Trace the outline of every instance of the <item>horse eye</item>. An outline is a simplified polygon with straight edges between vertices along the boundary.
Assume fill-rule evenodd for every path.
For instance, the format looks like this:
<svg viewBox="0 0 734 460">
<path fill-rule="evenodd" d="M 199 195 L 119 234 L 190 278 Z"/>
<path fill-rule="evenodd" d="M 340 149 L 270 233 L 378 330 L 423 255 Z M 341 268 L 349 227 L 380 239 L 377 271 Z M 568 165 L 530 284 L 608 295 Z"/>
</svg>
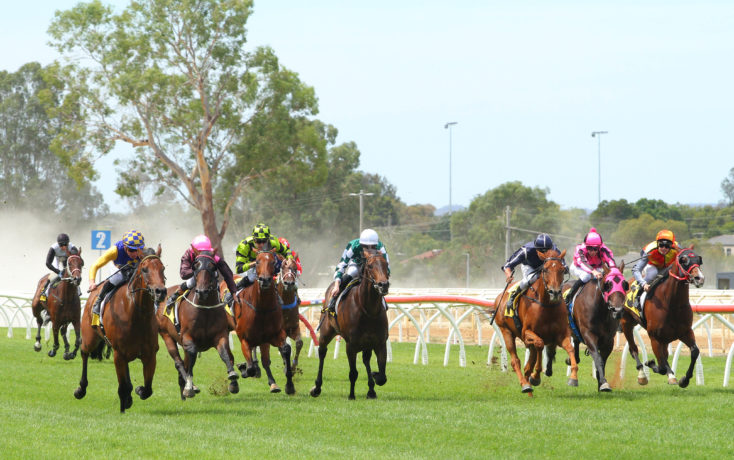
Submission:
<svg viewBox="0 0 734 460">
<path fill-rule="evenodd" d="M 148 269 L 149 268 L 145 267 L 141 269 L 142 272 L 146 274 L 148 273 Z"/>
<path fill-rule="evenodd" d="M 690 262 L 688 257 L 684 256 L 682 257 L 681 258 L 681 264 L 684 265 L 688 265 L 689 263 Z"/>
</svg>

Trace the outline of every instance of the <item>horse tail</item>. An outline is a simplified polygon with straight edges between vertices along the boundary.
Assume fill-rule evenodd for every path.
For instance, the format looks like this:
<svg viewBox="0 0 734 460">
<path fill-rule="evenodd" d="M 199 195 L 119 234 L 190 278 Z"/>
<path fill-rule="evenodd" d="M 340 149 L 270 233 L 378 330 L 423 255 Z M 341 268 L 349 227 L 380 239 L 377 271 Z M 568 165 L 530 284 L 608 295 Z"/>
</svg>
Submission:
<svg viewBox="0 0 734 460">
<path fill-rule="evenodd" d="M 103 352 L 105 344 L 105 342 L 101 340 L 98 344 L 90 353 L 90 357 L 93 359 L 98 359 L 96 360 L 102 361 L 103 357 Z"/>
</svg>

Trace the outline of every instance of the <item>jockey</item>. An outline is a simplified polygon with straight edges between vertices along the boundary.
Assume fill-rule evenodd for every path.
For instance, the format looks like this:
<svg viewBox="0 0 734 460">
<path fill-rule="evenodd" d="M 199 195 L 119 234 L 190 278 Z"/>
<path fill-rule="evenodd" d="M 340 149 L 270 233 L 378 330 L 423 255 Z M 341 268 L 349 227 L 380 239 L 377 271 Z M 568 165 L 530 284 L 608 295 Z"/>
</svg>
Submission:
<svg viewBox="0 0 734 460">
<path fill-rule="evenodd" d="M 349 242 L 344 250 L 341 258 L 335 269 L 334 282 L 331 292 L 331 298 L 328 308 L 331 313 L 335 312 L 336 301 L 339 295 L 350 282 L 359 274 L 361 267 L 365 260 L 363 252 L 364 249 L 375 249 L 384 255 L 388 265 L 388 276 L 390 272 L 388 255 L 383 243 L 379 240 L 377 232 L 372 229 L 366 229 L 361 232 L 360 237 Z"/>
<path fill-rule="evenodd" d="M 658 232 L 656 236 L 656 240 L 648 244 L 641 252 L 641 257 L 639 261 L 632 269 L 633 276 L 642 288 L 638 290 L 635 296 L 635 305 L 638 305 L 641 294 L 648 291 L 650 287 L 649 283 L 658 275 L 659 271 L 671 265 L 675 260 L 681 248 L 675 240 L 674 232 L 664 229 Z"/>
<path fill-rule="evenodd" d="M 66 267 L 68 257 L 73 254 L 78 254 L 79 250 L 75 245 L 71 244 L 68 234 L 64 233 L 60 233 L 57 237 L 57 242 L 51 246 L 47 254 L 45 266 L 51 271 L 47 279 L 39 299 L 43 306 L 41 314 L 45 325 L 51 319 L 46 309 L 45 302 L 47 301 L 48 289 L 60 280 L 62 274 Z"/>
<path fill-rule="evenodd" d="M 554 250 L 560 252 L 549 235 L 545 233 L 541 233 L 532 241 L 525 244 L 513 253 L 507 261 L 501 268 L 506 273 L 506 280 L 508 283 L 512 282 L 514 268 L 520 264 L 523 276 L 518 289 L 512 290 L 508 297 L 507 304 L 507 308 L 511 309 L 514 301 L 517 296 L 523 292 L 538 279 L 541 267 L 543 266 L 543 261 L 538 257 L 538 253 L 544 253 L 549 250 Z M 565 261 L 562 262 L 565 267 Z"/>
<path fill-rule="evenodd" d="M 195 287 L 196 283 L 193 266 L 196 256 L 199 252 L 206 251 L 214 253 L 210 240 L 206 235 L 201 234 L 195 237 L 181 258 L 180 267 L 180 277 L 184 281 L 175 292 L 169 296 L 166 307 L 166 314 L 170 314 L 171 309 L 175 303 L 176 299 L 182 295 L 187 289 L 191 289 Z M 227 284 L 228 292 L 233 292 L 236 290 L 232 272 L 226 261 L 215 254 L 212 255 L 219 273 Z M 233 299 L 230 294 L 228 301 L 229 304 Z"/>
<path fill-rule="evenodd" d="M 584 239 L 583 243 L 576 246 L 573 257 L 573 263 L 570 267 L 570 273 L 578 278 L 570 290 L 565 297 L 565 302 L 569 305 L 574 295 L 582 285 L 590 281 L 592 277 L 601 280 L 603 276 L 602 264 L 606 264 L 610 268 L 616 267 L 612 251 L 602 242 L 602 238 L 595 228 L 592 227 Z"/>
<path fill-rule="evenodd" d="M 114 273 L 107 279 L 97 297 L 93 306 L 91 326 L 96 329 L 100 322 L 100 306 L 102 301 L 106 295 L 117 287 L 128 281 L 134 272 L 134 270 L 143 257 L 143 249 L 145 248 L 144 237 L 139 231 L 132 230 L 125 233 L 121 240 L 117 241 L 112 247 L 99 257 L 90 268 L 89 279 L 89 287 L 88 292 L 92 292 L 98 285 L 95 281 L 96 271 L 105 265 L 109 262 L 113 262 L 118 271 Z"/>
<path fill-rule="evenodd" d="M 289 241 L 283 237 L 279 237 L 278 240 L 281 244 L 282 245 L 291 250 L 294 259 L 296 263 L 298 276 L 302 276 L 302 267 L 301 263 L 300 258 L 297 252 L 292 250 L 290 246 Z"/>
<path fill-rule="evenodd" d="M 287 259 L 293 259 L 293 255 L 289 247 L 282 244 L 275 236 L 271 235 L 269 227 L 262 223 L 259 223 L 254 226 L 252 235 L 242 240 L 239 244 L 236 250 L 236 274 L 244 274 L 240 280 L 236 284 L 237 289 L 243 289 L 254 283 L 257 277 L 255 269 L 255 262 L 258 252 L 265 250 L 271 250 Z M 280 267 L 280 260 L 276 258 L 276 275 Z"/>
</svg>

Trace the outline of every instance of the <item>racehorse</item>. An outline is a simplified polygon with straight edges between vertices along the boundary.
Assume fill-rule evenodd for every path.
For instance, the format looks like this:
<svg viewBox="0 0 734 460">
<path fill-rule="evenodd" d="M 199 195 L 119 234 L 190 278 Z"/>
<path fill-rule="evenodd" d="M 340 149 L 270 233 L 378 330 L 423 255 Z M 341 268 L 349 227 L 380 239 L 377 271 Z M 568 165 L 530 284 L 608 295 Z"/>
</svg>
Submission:
<svg viewBox="0 0 734 460">
<path fill-rule="evenodd" d="M 299 307 L 300 299 L 298 295 L 298 288 L 296 282 L 298 274 L 296 261 L 293 259 L 285 259 L 282 263 L 277 286 L 278 292 L 283 304 L 283 318 L 286 335 L 295 341 L 295 352 L 291 366 L 294 373 L 297 368 L 299 355 L 303 346 L 303 341 L 301 335 L 299 312 Z"/>
<path fill-rule="evenodd" d="M 502 333 L 507 350 L 511 356 L 511 364 L 517 375 L 523 392 L 532 394 L 533 386 L 541 383 L 542 353 L 547 344 L 551 349 L 559 345 L 568 353 L 571 366 L 571 375 L 568 381 L 568 386 L 578 386 L 577 372 L 578 368 L 570 336 L 567 311 L 562 296 L 562 285 L 567 271 L 563 261 L 566 251 L 559 253 L 554 250 L 549 250 L 544 253 L 538 251 L 538 257 L 544 262 L 540 269 L 540 276 L 516 302 L 516 310 L 521 322 L 521 331 L 517 328 L 512 318 L 504 315 L 502 311 L 495 313 L 496 322 Z M 515 343 L 515 338 L 520 338 L 529 350 L 529 358 L 523 374 Z M 509 293 L 505 291 L 495 299 L 495 308 L 504 309 Z"/>
<path fill-rule="evenodd" d="M 689 301 L 689 284 L 693 283 L 696 287 L 702 287 L 705 278 L 701 269 L 702 259 L 691 247 L 683 250 L 678 254 L 673 264 L 661 271 L 656 279 L 650 283 L 650 288 L 642 305 L 644 325 L 650 339 L 652 349 L 657 359 L 657 365 L 653 359 L 646 363 L 653 371 L 662 375 L 667 375 L 669 384 L 677 384 L 682 388 L 687 387 L 693 374 L 694 366 L 699 354 L 692 328 L 693 313 Z M 691 359 L 690 364 L 684 377 L 680 381 L 676 381 L 675 375 L 668 363 L 668 344 L 675 340 L 680 340 L 689 347 Z M 638 384 L 645 385 L 647 381 L 633 336 L 633 329 L 638 321 L 626 309 L 622 321 L 622 328 L 629 345 L 629 352 L 635 360 L 638 371 Z"/>
<path fill-rule="evenodd" d="M 160 328 L 159 332 L 174 363 L 179 375 L 178 379 L 181 393 L 181 399 L 192 398 L 197 394 L 193 380 L 193 370 L 197 357 L 197 353 L 205 351 L 212 347 L 216 348 L 227 369 L 229 381 L 229 391 L 234 394 L 239 392 L 238 375 L 234 369 L 232 353 L 229 346 L 229 329 L 225 307 L 226 303 L 220 302 L 217 281 L 217 270 L 213 252 L 193 250 L 195 257 L 193 267 L 196 284 L 179 303 L 178 312 L 180 332 L 176 330 L 175 326 L 165 315 L 165 303 L 160 303 L 157 318 Z M 177 344 L 181 345 L 185 352 L 184 361 L 180 356 Z M 174 286 L 169 289 L 171 295 L 179 286 Z"/>
<path fill-rule="evenodd" d="M 603 282 L 600 284 L 595 278 L 584 285 L 576 297 L 573 304 L 573 320 L 581 337 L 593 359 L 598 386 L 598 391 L 607 392 L 612 390 L 605 376 L 605 368 L 607 360 L 614 347 L 614 341 L 623 312 L 625 296 L 629 286 L 623 275 L 624 261 L 619 268 L 615 267 L 610 269 L 605 265 Z M 555 347 L 547 349 L 549 357 L 546 375 L 552 374 L 552 365 Z M 577 336 L 574 340 L 574 353 L 577 363 L 580 359 L 579 352 L 580 341 Z M 564 286 L 564 290 L 570 288 L 569 284 Z"/>
<path fill-rule="evenodd" d="M 238 292 L 236 296 L 239 302 L 235 303 L 234 313 L 236 320 L 236 327 L 235 331 L 241 343 L 241 347 L 246 363 L 238 365 L 243 378 L 256 376 L 257 369 L 252 357 L 252 353 L 255 347 L 260 346 L 262 365 L 266 372 L 271 393 L 276 393 L 281 391 L 274 379 L 270 367 L 270 345 L 277 346 L 286 367 L 285 375 L 287 380 L 285 391 L 290 395 L 295 393 L 290 362 L 291 347 L 286 342 L 286 335 L 284 327 L 281 304 L 274 280 L 276 269 L 276 255 L 270 251 L 259 251 L 255 263 L 257 282 Z M 219 288 L 223 290 L 225 286 L 222 281 Z"/>
<path fill-rule="evenodd" d="M 82 321 L 82 342 L 81 346 L 82 366 L 82 374 L 79 387 L 74 392 L 76 399 L 85 397 L 88 384 L 87 375 L 87 366 L 90 353 L 99 353 L 106 340 L 110 343 L 114 351 L 114 360 L 118 381 L 118 394 L 120 401 L 120 411 L 123 412 L 132 406 L 132 387 L 128 363 L 139 357 L 143 364 L 144 386 L 138 386 L 135 391 L 143 401 L 152 395 L 152 385 L 156 364 L 156 354 L 158 350 L 158 323 L 155 316 L 156 305 L 164 299 L 166 294 L 164 268 L 160 256 L 162 246 L 158 245 L 157 252 L 147 255 L 139 262 L 127 284 L 120 287 L 109 296 L 101 318 L 105 333 L 103 337 L 100 326 L 96 329 L 91 326 L 92 307 L 101 285 L 90 295 L 85 306 Z"/>
<path fill-rule="evenodd" d="M 361 268 L 359 285 L 343 294 L 335 317 L 326 312 L 322 312 L 320 323 L 319 350 L 319 367 L 315 385 L 310 392 L 310 396 L 317 397 L 321 394 L 323 367 L 328 345 L 337 334 L 342 336 L 346 342 L 346 349 L 350 370 L 349 374 L 350 384 L 349 400 L 355 400 L 354 388 L 358 375 L 356 364 L 357 353 L 362 352 L 362 360 L 366 369 L 369 389 L 366 398 L 373 399 L 377 397 L 374 387 L 375 384 L 382 386 L 387 380 L 385 372 L 387 354 L 388 324 L 384 298 L 389 289 L 389 278 L 387 261 L 381 252 L 364 249 L 365 261 Z M 371 372 L 370 361 L 374 350 L 378 366 L 378 372 Z M 329 303 L 332 284 L 326 289 L 324 305 Z"/>
<path fill-rule="evenodd" d="M 59 347 L 59 330 L 64 342 L 64 350 L 63 358 L 67 360 L 74 359 L 81 343 L 80 326 L 80 317 L 81 309 L 80 305 L 79 286 L 81 282 L 81 273 L 84 262 L 81 256 L 81 248 L 77 251 L 73 251 L 67 259 L 65 267 L 61 274 L 61 281 L 55 286 L 49 286 L 46 303 L 46 307 L 52 322 L 53 337 L 54 341 L 53 347 L 48 353 L 48 357 L 54 357 Z M 39 298 L 50 275 L 46 275 L 39 280 L 32 304 L 32 312 L 37 322 L 38 326 L 34 350 L 38 352 L 41 348 L 41 330 L 43 323 L 41 312 L 43 308 Z M 75 345 L 73 351 L 69 352 L 70 345 L 67 338 L 67 329 L 70 322 L 75 330 Z"/>
</svg>

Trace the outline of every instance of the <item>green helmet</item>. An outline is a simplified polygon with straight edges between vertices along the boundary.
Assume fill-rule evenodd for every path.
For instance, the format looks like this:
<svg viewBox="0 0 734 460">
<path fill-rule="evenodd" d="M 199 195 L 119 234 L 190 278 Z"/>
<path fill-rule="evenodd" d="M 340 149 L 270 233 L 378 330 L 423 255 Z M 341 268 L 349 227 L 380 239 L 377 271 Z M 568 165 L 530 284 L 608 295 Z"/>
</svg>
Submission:
<svg viewBox="0 0 734 460">
<path fill-rule="evenodd" d="M 252 236 L 257 240 L 266 240 L 270 238 L 270 231 L 269 227 L 262 223 L 259 223 L 254 226 Z"/>
</svg>

